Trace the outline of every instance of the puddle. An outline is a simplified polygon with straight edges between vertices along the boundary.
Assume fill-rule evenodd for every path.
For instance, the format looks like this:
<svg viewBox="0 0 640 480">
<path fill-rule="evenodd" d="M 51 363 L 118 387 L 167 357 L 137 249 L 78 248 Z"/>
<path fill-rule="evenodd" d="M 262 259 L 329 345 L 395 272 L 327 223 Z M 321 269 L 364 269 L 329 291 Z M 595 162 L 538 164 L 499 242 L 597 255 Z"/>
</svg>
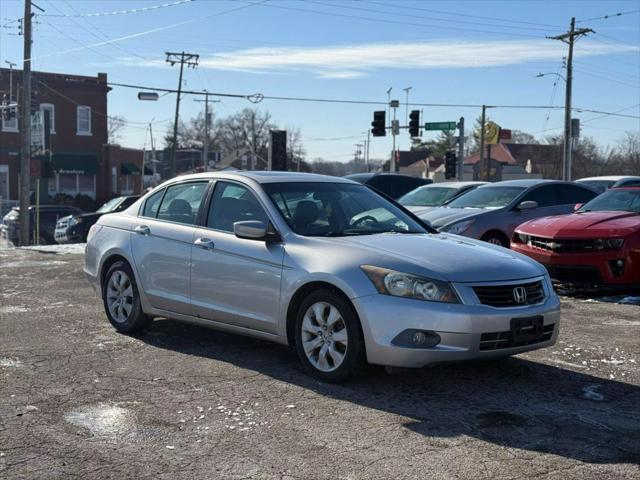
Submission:
<svg viewBox="0 0 640 480">
<path fill-rule="evenodd" d="M 97 404 L 99 405 L 86 406 L 66 413 L 64 418 L 68 422 L 76 426 L 84 428 L 90 431 L 93 435 L 112 438 L 113 440 L 126 438 L 134 434 L 136 429 L 135 415 L 128 409 L 112 404 Z"/>
</svg>

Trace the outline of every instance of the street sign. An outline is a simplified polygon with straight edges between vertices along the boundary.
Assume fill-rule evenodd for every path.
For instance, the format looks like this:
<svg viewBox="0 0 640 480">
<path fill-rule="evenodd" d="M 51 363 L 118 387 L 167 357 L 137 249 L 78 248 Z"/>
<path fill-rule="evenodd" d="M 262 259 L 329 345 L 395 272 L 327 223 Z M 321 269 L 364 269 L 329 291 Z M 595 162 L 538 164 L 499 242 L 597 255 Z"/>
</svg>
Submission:
<svg viewBox="0 0 640 480">
<path fill-rule="evenodd" d="M 43 117 L 41 111 L 38 111 L 31 115 L 31 152 L 34 156 L 43 152 L 45 148 L 45 137 Z"/>
<path fill-rule="evenodd" d="M 428 131 L 447 130 L 455 130 L 457 127 L 457 122 L 429 122 L 424 124 L 424 129 Z"/>
<path fill-rule="evenodd" d="M 499 139 L 499 135 L 500 129 L 499 125 L 492 121 L 488 121 L 485 125 L 485 136 L 484 141 L 486 145 L 498 144 Z"/>
<path fill-rule="evenodd" d="M 142 91 L 144 92 L 138 92 L 138 99 L 144 101 L 157 101 L 159 97 L 158 93 L 156 92 L 146 92 Z"/>
<path fill-rule="evenodd" d="M 499 132 L 499 138 L 502 140 L 507 140 L 512 138 L 512 131 L 509 129 L 500 129 Z"/>
</svg>

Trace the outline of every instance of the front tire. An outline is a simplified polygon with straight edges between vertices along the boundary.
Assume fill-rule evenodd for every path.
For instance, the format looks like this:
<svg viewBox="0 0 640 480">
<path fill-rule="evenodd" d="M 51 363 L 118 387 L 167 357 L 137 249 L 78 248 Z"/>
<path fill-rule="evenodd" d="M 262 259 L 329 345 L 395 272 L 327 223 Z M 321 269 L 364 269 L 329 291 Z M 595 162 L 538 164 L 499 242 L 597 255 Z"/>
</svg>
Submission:
<svg viewBox="0 0 640 480">
<path fill-rule="evenodd" d="M 344 297 L 328 289 L 320 289 L 307 296 L 301 304 L 296 317 L 295 336 L 296 351 L 305 372 L 320 379 L 331 382 L 337 382 L 342 381 L 356 374 L 365 365 L 365 347 L 359 320 L 353 308 Z"/>
<path fill-rule="evenodd" d="M 131 267 L 125 262 L 121 261 L 117 261 L 108 269 L 102 288 L 102 292 L 104 307 L 108 318 L 113 327 L 119 332 L 124 333 L 134 333 L 143 330 L 148 324 L 150 319 L 142 310 L 139 293 Z"/>
<path fill-rule="evenodd" d="M 509 248 L 509 243 L 507 238 L 502 233 L 498 232 L 489 232 L 480 239 L 491 244 L 501 246 L 505 248 Z"/>
</svg>

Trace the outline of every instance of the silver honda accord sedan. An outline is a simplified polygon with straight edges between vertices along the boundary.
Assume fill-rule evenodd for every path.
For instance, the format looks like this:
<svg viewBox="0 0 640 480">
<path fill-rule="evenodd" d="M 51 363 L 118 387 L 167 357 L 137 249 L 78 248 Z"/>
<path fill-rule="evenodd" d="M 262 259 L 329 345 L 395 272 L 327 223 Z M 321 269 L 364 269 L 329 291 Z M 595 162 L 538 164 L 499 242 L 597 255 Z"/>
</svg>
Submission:
<svg viewBox="0 0 640 480">
<path fill-rule="evenodd" d="M 420 367 L 435 363 L 512 355 L 554 344 L 559 333 L 560 307 L 546 270 L 533 260 L 503 248 L 472 239 L 435 231 L 398 205 L 365 186 L 343 178 L 286 172 L 237 172 L 188 175 L 169 180 L 122 212 L 103 216 L 89 231 L 84 272 L 102 298 L 108 319 L 118 332 L 131 333 L 145 328 L 153 317 L 168 317 L 293 346 L 306 372 L 328 381 L 342 380 L 357 372 L 366 363 L 402 367 Z"/>
</svg>

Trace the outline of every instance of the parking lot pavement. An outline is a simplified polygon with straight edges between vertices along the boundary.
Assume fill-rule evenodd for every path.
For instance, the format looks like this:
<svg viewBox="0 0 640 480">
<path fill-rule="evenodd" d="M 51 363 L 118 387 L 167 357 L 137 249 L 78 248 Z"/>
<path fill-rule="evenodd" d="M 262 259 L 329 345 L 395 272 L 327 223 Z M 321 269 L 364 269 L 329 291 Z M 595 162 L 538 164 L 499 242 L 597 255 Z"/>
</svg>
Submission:
<svg viewBox="0 0 640 480">
<path fill-rule="evenodd" d="M 154 321 L 149 331 L 134 338 L 118 334 L 108 324 L 99 301 L 82 276 L 80 255 L 1 249 L 0 256 L 0 476 L 5 479 L 112 478 L 354 479 L 497 478 L 601 479 L 640 478 L 640 306 L 563 299 L 563 325 L 559 343 L 553 348 L 498 361 L 453 365 L 389 374 L 373 366 L 353 382 L 331 386 L 303 375 L 292 353 L 285 347 L 165 320 Z"/>
</svg>

